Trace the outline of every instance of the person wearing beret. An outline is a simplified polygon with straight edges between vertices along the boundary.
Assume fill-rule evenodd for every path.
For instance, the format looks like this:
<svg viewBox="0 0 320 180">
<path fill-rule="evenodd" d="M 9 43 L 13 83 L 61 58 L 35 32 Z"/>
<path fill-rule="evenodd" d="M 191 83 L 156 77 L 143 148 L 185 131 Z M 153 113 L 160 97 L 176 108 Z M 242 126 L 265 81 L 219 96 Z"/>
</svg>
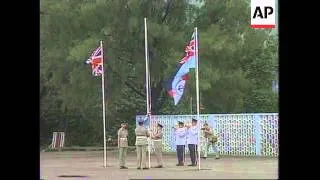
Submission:
<svg viewBox="0 0 320 180">
<path fill-rule="evenodd" d="M 175 128 L 173 127 L 175 131 L 174 130 L 175 139 L 177 154 L 178 162 L 177 166 L 184 166 L 184 157 L 185 147 L 187 131 L 185 127 L 183 122 L 179 121 L 178 124 L 178 128 Z"/>
<path fill-rule="evenodd" d="M 126 159 L 128 144 L 128 127 L 127 123 L 123 122 L 122 124 L 121 122 L 121 127 L 118 131 L 118 139 L 119 157 L 119 161 L 120 169 L 128 169 L 125 164 L 126 164 Z"/>
<path fill-rule="evenodd" d="M 137 169 L 149 169 L 146 165 L 146 155 L 148 143 L 148 138 L 150 135 L 148 131 L 148 129 L 143 126 L 144 122 L 144 120 L 142 119 L 138 121 L 138 125 L 136 129 L 135 130 L 136 139 L 135 146 L 136 144 L 137 158 Z"/>
<path fill-rule="evenodd" d="M 153 141 L 155 153 L 157 160 L 158 165 L 154 167 L 157 168 L 161 168 L 163 167 L 162 150 L 162 139 L 163 135 L 162 131 L 163 125 L 162 125 L 158 123 L 157 124 L 156 132 L 154 132 L 151 136 L 151 138 Z"/>
</svg>

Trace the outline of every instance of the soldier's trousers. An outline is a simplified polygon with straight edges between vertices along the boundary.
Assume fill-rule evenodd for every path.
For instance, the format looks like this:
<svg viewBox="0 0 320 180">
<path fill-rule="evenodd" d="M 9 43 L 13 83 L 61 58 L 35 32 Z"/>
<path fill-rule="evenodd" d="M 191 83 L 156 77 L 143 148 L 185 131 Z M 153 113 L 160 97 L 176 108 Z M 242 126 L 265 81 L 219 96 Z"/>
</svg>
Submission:
<svg viewBox="0 0 320 180">
<path fill-rule="evenodd" d="M 119 163 L 120 167 L 123 166 L 125 166 L 127 151 L 127 147 L 120 147 L 119 150 Z"/>
<path fill-rule="evenodd" d="M 146 159 L 147 145 L 136 145 L 137 157 L 137 167 L 140 168 L 146 168 Z"/>
<path fill-rule="evenodd" d="M 185 145 L 177 145 L 177 154 L 178 162 L 179 164 L 183 164 L 184 160 Z"/>
<path fill-rule="evenodd" d="M 161 166 L 163 165 L 162 158 L 162 141 L 160 141 L 154 140 L 154 145 L 155 153 L 157 160 L 158 165 Z"/>
<path fill-rule="evenodd" d="M 210 147 L 212 147 L 213 151 L 215 154 L 216 158 L 219 158 L 220 153 L 219 152 L 217 149 L 217 144 L 215 143 L 208 142 L 210 143 L 206 143 L 205 146 L 204 153 L 204 157 L 207 157 L 208 153 Z"/>
<path fill-rule="evenodd" d="M 188 144 L 189 151 L 192 165 L 195 165 L 197 161 L 198 152 L 197 149 L 197 145 L 195 144 Z"/>
</svg>

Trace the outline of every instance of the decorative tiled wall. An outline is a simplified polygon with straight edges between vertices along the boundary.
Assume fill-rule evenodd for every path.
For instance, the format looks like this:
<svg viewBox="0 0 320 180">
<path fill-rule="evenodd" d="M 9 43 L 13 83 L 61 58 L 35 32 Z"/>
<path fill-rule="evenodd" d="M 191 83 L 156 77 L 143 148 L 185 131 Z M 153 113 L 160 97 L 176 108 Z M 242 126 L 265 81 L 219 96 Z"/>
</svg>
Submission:
<svg viewBox="0 0 320 180">
<path fill-rule="evenodd" d="M 269 113 L 265 114 L 209 114 L 201 115 L 198 122 L 201 127 L 205 121 L 213 128 L 215 133 L 218 137 L 217 147 L 221 155 L 258 156 L 278 156 L 278 113 Z M 177 121 L 181 121 L 187 123 L 191 123 L 191 118 L 197 118 L 197 115 L 153 115 L 150 122 L 146 122 L 146 126 L 152 130 L 157 122 L 164 126 L 163 133 L 163 152 L 176 152 L 175 142 L 175 138 L 173 135 L 173 131 L 172 127 L 177 125 Z M 141 115 L 136 116 L 136 121 L 146 117 Z M 203 137 L 201 137 L 201 146 L 203 147 L 205 141 Z M 212 149 L 209 149 L 209 154 L 212 153 Z"/>
</svg>

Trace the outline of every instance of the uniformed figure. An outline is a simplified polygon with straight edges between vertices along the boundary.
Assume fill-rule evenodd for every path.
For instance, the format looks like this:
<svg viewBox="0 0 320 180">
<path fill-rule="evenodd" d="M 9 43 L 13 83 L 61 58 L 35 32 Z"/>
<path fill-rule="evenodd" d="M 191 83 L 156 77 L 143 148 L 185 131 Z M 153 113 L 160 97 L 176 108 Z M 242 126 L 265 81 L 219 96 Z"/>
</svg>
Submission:
<svg viewBox="0 0 320 180">
<path fill-rule="evenodd" d="M 187 130 L 184 126 L 184 123 L 179 121 L 178 124 L 178 128 L 174 128 L 175 132 L 175 136 L 176 142 L 175 140 L 176 145 L 176 149 L 177 153 L 178 162 L 177 166 L 184 166 L 184 158 L 185 148 L 186 140 Z"/>
<path fill-rule="evenodd" d="M 157 168 L 161 168 L 163 167 L 162 154 L 162 135 L 163 137 L 162 130 L 163 126 L 162 125 L 158 123 L 157 126 L 156 132 L 154 132 L 151 136 L 151 138 L 153 141 L 155 153 L 157 160 L 158 165 L 154 167 Z"/>
<path fill-rule="evenodd" d="M 213 129 L 209 127 L 208 123 L 205 123 L 202 129 L 201 127 L 201 130 L 203 130 L 204 134 L 205 139 L 206 137 L 206 141 L 205 146 L 206 146 L 204 150 L 204 154 L 203 158 L 206 159 L 208 154 L 209 149 L 211 146 L 215 154 L 215 158 L 217 159 L 221 158 L 219 156 L 220 154 L 218 150 L 217 149 L 217 136 L 214 135 L 214 133 Z"/>
<path fill-rule="evenodd" d="M 136 144 L 137 158 L 137 169 L 150 169 L 146 167 L 146 155 L 148 143 L 148 138 L 150 135 L 147 129 L 143 125 L 143 120 L 139 120 L 138 125 L 138 126 L 135 130 L 136 139 L 135 146 Z"/>
<path fill-rule="evenodd" d="M 197 121 L 196 119 L 192 119 L 192 125 L 187 127 L 187 142 L 189 150 L 191 160 L 191 164 L 187 166 L 196 166 L 197 164 L 197 160 L 198 150 L 197 150 L 199 142 L 198 136 L 199 130 L 197 125 Z"/>
<path fill-rule="evenodd" d="M 127 140 L 128 134 L 128 127 L 127 123 L 121 123 L 121 127 L 118 131 L 118 139 L 119 157 L 119 161 L 120 169 L 129 169 L 125 166 L 126 164 L 126 159 L 128 144 L 128 138 Z"/>
</svg>

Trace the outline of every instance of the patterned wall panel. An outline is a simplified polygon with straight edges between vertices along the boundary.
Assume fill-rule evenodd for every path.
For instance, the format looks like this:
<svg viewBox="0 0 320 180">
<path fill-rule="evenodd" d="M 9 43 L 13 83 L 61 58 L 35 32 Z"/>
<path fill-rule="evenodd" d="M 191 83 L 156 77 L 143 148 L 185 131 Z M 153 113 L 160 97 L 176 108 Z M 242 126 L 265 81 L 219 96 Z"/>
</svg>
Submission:
<svg viewBox="0 0 320 180">
<path fill-rule="evenodd" d="M 217 147 L 221 155 L 258 156 L 278 156 L 278 113 L 270 113 L 266 114 L 201 114 L 198 122 L 201 127 L 205 121 L 213 128 L 215 133 L 218 137 Z M 155 128 L 156 122 L 160 123 L 164 126 L 163 133 L 163 152 L 176 152 L 175 139 L 172 126 L 176 126 L 178 121 L 181 121 L 185 123 L 191 123 L 191 119 L 198 117 L 195 115 L 155 115 L 151 117 L 151 121 L 145 123 L 147 128 L 151 130 Z M 200 149 L 203 150 L 205 139 L 201 133 Z M 136 116 L 136 121 L 146 116 Z M 209 154 L 213 153 L 212 149 L 209 149 Z M 185 152 L 188 152 L 187 147 Z"/>
<path fill-rule="evenodd" d="M 279 148 L 278 141 L 278 116 L 276 115 L 262 115 L 260 118 L 260 126 L 261 130 L 260 134 L 261 138 L 260 145 L 261 143 L 261 149 L 260 151 L 261 155 L 266 156 L 278 156 L 278 146 Z"/>
</svg>

